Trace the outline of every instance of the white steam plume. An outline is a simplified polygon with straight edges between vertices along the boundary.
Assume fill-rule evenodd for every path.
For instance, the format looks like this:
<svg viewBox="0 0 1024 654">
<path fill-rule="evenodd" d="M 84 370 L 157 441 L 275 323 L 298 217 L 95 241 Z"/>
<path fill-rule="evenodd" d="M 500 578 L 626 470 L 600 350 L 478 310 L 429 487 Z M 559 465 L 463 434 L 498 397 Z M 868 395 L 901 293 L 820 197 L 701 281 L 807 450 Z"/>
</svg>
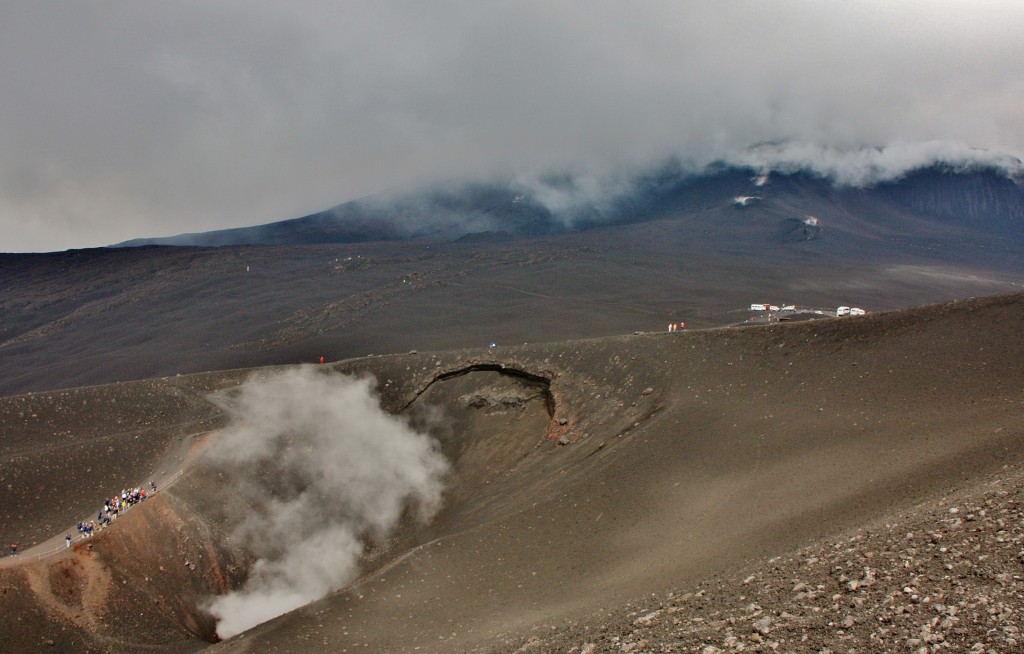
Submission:
<svg viewBox="0 0 1024 654">
<path fill-rule="evenodd" d="M 267 379 L 251 380 L 241 387 L 231 424 L 208 452 L 210 462 L 226 472 L 229 513 L 235 521 L 233 534 L 259 558 L 249 578 L 241 589 L 211 599 L 206 607 L 217 619 L 217 634 L 224 639 L 319 598 L 353 580 L 366 539 L 382 539 L 410 509 L 419 520 L 429 519 L 441 504 L 442 478 L 448 467 L 435 441 L 379 407 L 370 378 L 353 378 L 310 366 L 294 369 Z"/>
<path fill-rule="evenodd" d="M 527 195 L 550 211 L 554 217 L 567 227 L 572 228 L 579 217 L 584 216 L 591 220 L 599 220 L 606 214 L 614 211 L 614 204 L 619 200 L 635 191 L 636 177 L 646 170 L 596 165 L 589 168 L 583 167 L 558 173 L 538 174 L 520 174 L 510 183 L 510 187 Z"/>
</svg>

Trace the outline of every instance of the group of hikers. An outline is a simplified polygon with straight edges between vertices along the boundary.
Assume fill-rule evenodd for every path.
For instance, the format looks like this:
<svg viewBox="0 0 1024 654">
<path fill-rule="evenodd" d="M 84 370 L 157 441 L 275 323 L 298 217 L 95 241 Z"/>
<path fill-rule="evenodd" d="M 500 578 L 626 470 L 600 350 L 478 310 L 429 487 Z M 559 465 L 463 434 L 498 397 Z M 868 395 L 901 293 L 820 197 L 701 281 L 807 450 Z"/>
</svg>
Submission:
<svg viewBox="0 0 1024 654">
<path fill-rule="evenodd" d="M 136 488 L 122 490 L 121 495 L 105 500 L 102 508 L 98 510 L 96 520 L 79 522 L 77 526 L 79 533 L 85 538 L 92 536 L 95 530 L 109 525 L 113 519 L 117 518 L 119 514 L 131 506 L 145 500 L 149 493 L 146 488 L 138 487 Z M 68 534 L 65 539 L 66 546 L 70 547 L 72 539 Z M 156 482 L 150 481 L 152 492 L 156 491 Z"/>
<path fill-rule="evenodd" d="M 155 481 L 150 481 L 150 490 L 140 487 L 129 489 L 123 489 L 120 495 L 105 500 L 103 506 L 99 509 L 95 520 L 79 521 L 77 528 L 83 539 L 92 536 L 95 531 L 109 525 L 119 514 L 135 504 L 144 501 L 151 493 L 155 493 L 157 488 Z M 10 544 L 10 556 L 17 556 L 18 550 L 18 543 Z M 71 548 L 72 537 L 69 533 L 65 538 L 66 548 Z"/>
</svg>

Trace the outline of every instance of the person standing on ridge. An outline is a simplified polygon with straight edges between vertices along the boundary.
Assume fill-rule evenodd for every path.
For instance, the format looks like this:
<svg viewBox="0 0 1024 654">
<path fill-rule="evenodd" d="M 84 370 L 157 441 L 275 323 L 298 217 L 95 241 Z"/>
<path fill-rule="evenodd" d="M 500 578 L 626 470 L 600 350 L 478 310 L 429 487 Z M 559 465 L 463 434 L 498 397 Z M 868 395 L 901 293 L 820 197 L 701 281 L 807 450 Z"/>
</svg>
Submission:
<svg viewBox="0 0 1024 654">
<path fill-rule="evenodd" d="M 66 535 L 66 540 L 65 538 L 66 544 L 66 548 L 70 548 L 71 546 L 72 539 L 70 535 Z"/>
</svg>

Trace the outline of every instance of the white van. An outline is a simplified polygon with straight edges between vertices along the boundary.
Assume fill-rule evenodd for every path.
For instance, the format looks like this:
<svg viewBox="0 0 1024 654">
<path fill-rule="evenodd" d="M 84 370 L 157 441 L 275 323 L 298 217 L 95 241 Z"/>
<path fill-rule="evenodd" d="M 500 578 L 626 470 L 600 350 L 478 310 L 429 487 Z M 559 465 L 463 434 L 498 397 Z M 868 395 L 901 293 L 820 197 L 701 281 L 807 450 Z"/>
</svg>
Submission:
<svg viewBox="0 0 1024 654">
<path fill-rule="evenodd" d="M 851 311 L 850 307 L 846 306 L 839 306 L 836 310 L 836 316 L 845 316 L 850 315 Z"/>
</svg>

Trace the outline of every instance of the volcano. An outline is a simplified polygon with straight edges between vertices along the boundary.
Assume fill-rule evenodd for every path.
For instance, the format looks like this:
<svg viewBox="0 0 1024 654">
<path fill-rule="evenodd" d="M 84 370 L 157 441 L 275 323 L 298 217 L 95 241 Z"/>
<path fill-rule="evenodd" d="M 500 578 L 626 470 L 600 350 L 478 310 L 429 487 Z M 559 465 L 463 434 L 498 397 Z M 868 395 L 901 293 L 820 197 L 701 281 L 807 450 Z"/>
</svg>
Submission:
<svg viewBox="0 0 1024 654">
<path fill-rule="evenodd" d="M 401 416 L 429 406 L 446 417 L 432 429 L 452 469 L 440 513 L 427 525 L 408 523 L 366 555 L 359 579 L 324 598 L 213 647 L 212 651 L 247 652 L 281 650 L 329 651 L 357 647 L 375 651 L 559 651 L 576 647 L 615 652 L 629 642 L 702 648 L 717 642 L 775 643 L 791 651 L 815 651 L 841 637 L 853 645 L 886 647 L 918 636 L 921 623 L 957 647 L 992 641 L 993 618 L 989 605 L 1015 612 L 1020 582 L 1012 576 L 1019 548 L 1024 428 L 1020 422 L 1024 293 L 842 319 L 601 338 L 557 343 L 369 357 L 322 366 L 345 374 L 373 375 L 382 407 Z M 7 397 L 0 400 L 4 439 L 4 535 L 23 544 L 23 552 L 0 567 L 5 650 L 200 651 L 216 640 L 214 622 L 201 608 L 202 598 L 237 587 L 250 572 L 254 557 L 222 530 L 221 475 L 202 461 L 201 450 L 219 437 L 234 390 L 251 375 L 280 375 L 284 368 L 200 374 Z M 161 491 L 98 535 L 63 548 L 63 528 L 91 510 L 90 500 L 105 488 L 157 475 Z"/>
<path fill-rule="evenodd" d="M 158 244 L 0 257 L 0 534 L 19 554 L 0 558 L 0 651 L 188 652 L 347 651 L 416 652 L 885 651 L 946 645 L 953 651 L 1018 649 L 1024 512 L 1024 428 L 1021 422 L 1024 207 L 1017 183 L 993 171 L 931 168 L 869 188 L 838 187 L 816 176 L 724 168 L 696 177 L 669 170 L 637 180 L 629 193 L 556 210 L 518 187 L 480 187 L 362 203 L 263 228 L 207 234 L 190 246 Z M 265 465 L 227 469 L 207 457 L 233 426 L 242 391 L 252 379 L 288 378 L 296 368 L 361 380 L 387 417 L 429 435 L 447 465 L 440 505 L 424 522 L 411 506 L 390 529 L 363 533 L 356 574 L 308 604 L 221 641 L 210 601 L 242 588 L 265 568 L 262 556 L 231 527 L 245 484 L 302 496 L 316 480 L 289 477 Z M 160 490 L 92 538 L 78 538 L 73 525 L 96 512 L 97 500 L 152 481 Z M 754 320 L 752 303 L 803 310 L 804 321 Z M 311 442 L 295 429 L 280 451 L 310 453 Z M 825 317 L 839 306 L 865 308 L 866 316 Z M 548 180 L 571 195 L 572 178 Z"/>
</svg>

